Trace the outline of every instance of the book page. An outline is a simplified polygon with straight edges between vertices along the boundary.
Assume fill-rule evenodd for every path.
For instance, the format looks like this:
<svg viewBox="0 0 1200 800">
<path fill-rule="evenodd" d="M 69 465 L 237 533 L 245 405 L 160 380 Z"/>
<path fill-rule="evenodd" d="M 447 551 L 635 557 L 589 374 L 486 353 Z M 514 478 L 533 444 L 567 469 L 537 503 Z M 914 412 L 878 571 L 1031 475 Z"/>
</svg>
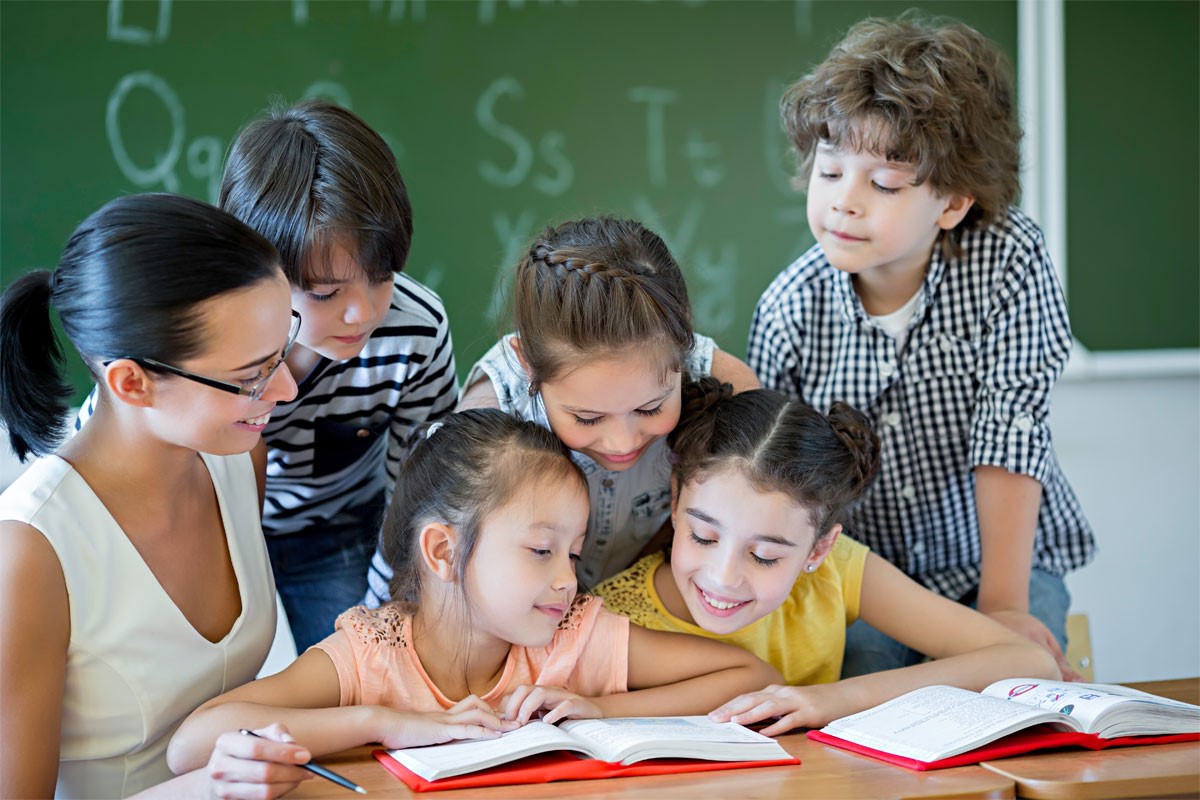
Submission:
<svg viewBox="0 0 1200 800">
<path fill-rule="evenodd" d="M 533 721 L 518 729 L 507 733 L 495 739 L 457 741 L 448 744 L 390 750 L 389 754 L 409 770 L 427 780 L 449 777 L 483 769 L 535 754 L 560 750 L 573 750 L 590 754 L 584 744 L 550 724 Z"/>
<path fill-rule="evenodd" d="M 1037 710 L 954 687 L 934 686 L 919 689 L 876 707 L 833 722 L 822 730 L 826 733 L 879 750 L 923 761 L 935 761 L 973 749 L 1002 736 L 1038 723 L 1061 721 L 1060 728 L 1077 729 L 1079 723 L 1055 713 Z"/>
<path fill-rule="evenodd" d="M 704 745 L 720 744 L 724 746 L 735 744 L 772 745 L 775 741 L 735 723 L 717 723 L 703 716 L 661 717 L 570 720 L 560 723 L 563 730 L 580 739 L 588 741 L 599 758 L 612 762 L 620 762 L 640 751 L 652 752 L 654 757 L 663 757 L 664 752 L 680 757 L 715 758 L 713 748 Z M 768 753 L 763 759 L 772 757 Z"/>
<path fill-rule="evenodd" d="M 1078 720 L 1086 731 L 1107 737 L 1187 731 L 1195 725 L 1186 721 L 1196 716 L 1197 707 L 1125 687 L 1111 685 L 1040 681 L 1035 679 L 1006 679 L 989 685 L 982 693 L 1029 706 L 1068 715 Z"/>
</svg>

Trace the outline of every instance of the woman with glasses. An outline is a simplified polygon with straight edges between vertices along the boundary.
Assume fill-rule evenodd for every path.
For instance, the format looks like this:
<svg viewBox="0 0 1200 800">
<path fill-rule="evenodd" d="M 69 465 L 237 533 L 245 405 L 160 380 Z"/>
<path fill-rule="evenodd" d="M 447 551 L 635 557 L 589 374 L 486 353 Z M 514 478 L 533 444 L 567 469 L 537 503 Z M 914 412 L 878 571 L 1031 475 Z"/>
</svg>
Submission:
<svg viewBox="0 0 1200 800">
<path fill-rule="evenodd" d="M 198 201 L 170 195 L 134 195 L 110 202 L 78 226 L 55 271 L 33 271 L 12 282 L 0 301 L 0 414 L 17 457 L 39 456 L 0 499 L 0 700 L 3 709 L 0 796 L 123 797 L 145 790 L 148 796 L 276 796 L 308 774 L 293 765 L 308 758 L 280 729 L 267 730 L 267 738 L 224 736 L 208 768 L 171 780 L 164 749 L 178 722 L 204 701 L 254 678 L 271 645 L 275 628 L 274 589 L 260 524 L 261 491 L 250 455 L 276 404 L 295 397 L 296 385 L 282 363 L 300 327 L 276 251 L 267 241 L 231 216 Z M 51 320 L 52 311 L 99 386 L 98 404 L 88 426 L 64 443 L 66 402 L 71 396 Z"/>
</svg>

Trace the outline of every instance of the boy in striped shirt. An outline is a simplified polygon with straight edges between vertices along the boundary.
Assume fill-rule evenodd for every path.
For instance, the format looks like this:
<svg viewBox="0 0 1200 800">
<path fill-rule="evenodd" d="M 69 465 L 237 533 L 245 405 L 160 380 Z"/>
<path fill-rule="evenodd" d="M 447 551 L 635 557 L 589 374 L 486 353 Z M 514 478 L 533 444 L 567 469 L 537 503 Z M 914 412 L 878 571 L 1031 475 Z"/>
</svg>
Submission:
<svg viewBox="0 0 1200 800">
<path fill-rule="evenodd" d="M 391 150 L 379 135 L 352 112 L 323 100 L 308 100 L 286 109 L 274 109 L 242 131 L 232 148 L 220 190 L 220 206 L 265 235 L 278 249 L 292 287 L 293 306 L 303 316 L 298 341 L 286 360 L 300 391 L 293 402 L 279 404 L 266 426 L 259 455 L 267 460 L 263 524 L 278 590 L 299 652 L 332 633 L 335 616 L 362 600 L 380 525 L 412 429 L 451 411 L 458 390 L 449 323 L 440 297 L 402 272 L 412 237 L 412 210 Z"/>
</svg>

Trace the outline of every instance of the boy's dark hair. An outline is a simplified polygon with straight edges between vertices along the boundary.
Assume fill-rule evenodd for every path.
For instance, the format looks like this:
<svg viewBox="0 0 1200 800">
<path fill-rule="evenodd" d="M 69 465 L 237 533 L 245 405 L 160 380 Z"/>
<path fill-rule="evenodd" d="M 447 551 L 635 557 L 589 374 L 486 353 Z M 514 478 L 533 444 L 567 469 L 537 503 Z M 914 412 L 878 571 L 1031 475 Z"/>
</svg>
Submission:
<svg viewBox="0 0 1200 800">
<path fill-rule="evenodd" d="M 879 469 L 880 443 L 866 416 L 847 404 L 836 401 L 826 416 L 804 402 L 792 401 L 774 390 L 758 389 L 732 395 L 732 387 L 708 376 L 684 386 L 682 420 L 667 439 L 675 460 L 671 475 L 677 486 L 734 468 L 761 492 L 783 492 L 798 505 L 809 510 L 811 522 L 819 538 L 841 521 L 848 506 L 861 497 Z"/>
<path fill-rule="evenodd" d="M 1020 140 L 1022 133 L 1015 115 L 1011 64 L 1000 47 L 975 30 L 957 21 L 943 24 L 906 14 L 896 20 L 870 18 L 855 24 L 825 60 L 801 80 L 786 89 L 781 104 L 782 120 L 798 156 L 798 184 L 807 185 L 817 144 L 825 140 L 836 147 L 879 153 L 914 166 L 918 184 L 927 181 L 940 194 L 964 194 L 975 200 L 959 228 L 982 227 L 1002 217 L 1019 194 Z M 953 249 L 952 237 L 943 240 Z"/>
<path fill-rule="evenodd" d="M 590 359 L 637 348 L 659 357 L 664 375 L 669 371 L 682 372 L 694 344 L 690 305 L 682 271 L 661 238 L 636 221 L 604 217 L 566 222 L 541 232 L 517 266 L 513 301 L 515 325 L 533 388 Z"/>
<path fill-rule="evenodd" d="M 406 263 L 412 239 L 412 211 L 407 192 L 391 151 L 382 138 L 354 113 L 324 100 L 310 98 L 289 108 L 276 106 L 242 130 L 231 149 L 221 183 L 219 205 L 268 238 L 278 248 L 289 283 L 303 289 L 328 280 L 329 249 L 336 244 L 348 250 L 372 283 L 390 282 Z"/>
<path fill-rule="evenodd" d="M 280 275 L 278 253 L 262 236 L 232 216 L 196 199 L 167 194 L 141 194 L 122 197 L 107 203 L 81 223 L 68 241 L 56 270 L 34 270 L 13 281 L 0 299 L 0 416 L 6 426 L 13 451 L 20 459 L 52 452 L 66 433 L 67 402 L 75 393 L 63 374 L 62 352 L 51 323 L 50 306 L 56 310 L 63 330 L 97 380 L 102 361 L 132 356 L 174 364 L 205 352 L 205 318 L 200 304 L 231 291 L 247 288 Z"/>
<path fill-rule="evenodd" d="M 575 479 L 586 497 L 586 479 L 560 440 L 548 429 L 530 421 L 521 420 L 495 408 L 467 410 L 449 415 L 429 429 L 434 433 L 418 442 L 409 458 L 402 464 L 394 493 L 383 524 L 381 540 L 382 554 L 394 572 L 390 587 L 391 597 L 415 609 L 420 598 L 424 568 L 418 548 L 421 529 L 432 521 L 453 527 L 457 535 L 454 566 L 460 585 L 465 589 L 465 571 L 475 548 L 482 523 L 487 516 L 513 499 L 520 490 L 550 480 Z"/>
</svg>

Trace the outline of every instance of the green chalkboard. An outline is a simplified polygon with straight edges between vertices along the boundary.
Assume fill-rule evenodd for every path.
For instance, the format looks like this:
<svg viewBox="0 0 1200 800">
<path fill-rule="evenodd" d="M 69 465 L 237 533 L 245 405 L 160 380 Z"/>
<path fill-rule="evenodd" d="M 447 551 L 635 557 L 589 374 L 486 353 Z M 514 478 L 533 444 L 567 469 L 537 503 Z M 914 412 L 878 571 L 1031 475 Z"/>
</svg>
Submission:
<svg viewBox="0 0 1200 800">
<path fill-rule="evenodd" d="M 1153 0 L 1145 2 L 1066 2 L 1064 8 L 1067 120 L 1068 296 L 1074 334 L 1093 351 L 1200 347 L 1200 3 Z"/>
<path fill-rule="evenodd" d="M 291 102 L 309 94 L 329 97 L 351 107 L 384 135 L 396 152 L 415 207 L 415 238 L 407 272 L 441 292 L 449 310 L 461 374 L 492 343 L 499 327 L 497 296 L 521 247 L 545 224 L 582 215 L 613 213 L 638 217 L 664 236 L 687 273 L 698 327 L 741 356 L 753 306 L 770 279 L 810 244 L 802 197 L 790 187 L 791 160 L 778 124 L 777 105 L 782 88 L 820 60 L 853 22 L 869 14 L 896 16 L 908 2 L 565 2 L 374 0 L 267 2 L 28 2 L 4 0 L 0 4 L 0 260 L 6 280 L 32 267 L 53 265 L 73 226 L 102 203 L 122 193 L 169 190 L 212 200 L 227 146 L 240 128 L 277 96 Z M 922 3 L 925 12 L 959 17 L 999 42 L 1016 60 L 1016 2 Z"/>
</svg>

